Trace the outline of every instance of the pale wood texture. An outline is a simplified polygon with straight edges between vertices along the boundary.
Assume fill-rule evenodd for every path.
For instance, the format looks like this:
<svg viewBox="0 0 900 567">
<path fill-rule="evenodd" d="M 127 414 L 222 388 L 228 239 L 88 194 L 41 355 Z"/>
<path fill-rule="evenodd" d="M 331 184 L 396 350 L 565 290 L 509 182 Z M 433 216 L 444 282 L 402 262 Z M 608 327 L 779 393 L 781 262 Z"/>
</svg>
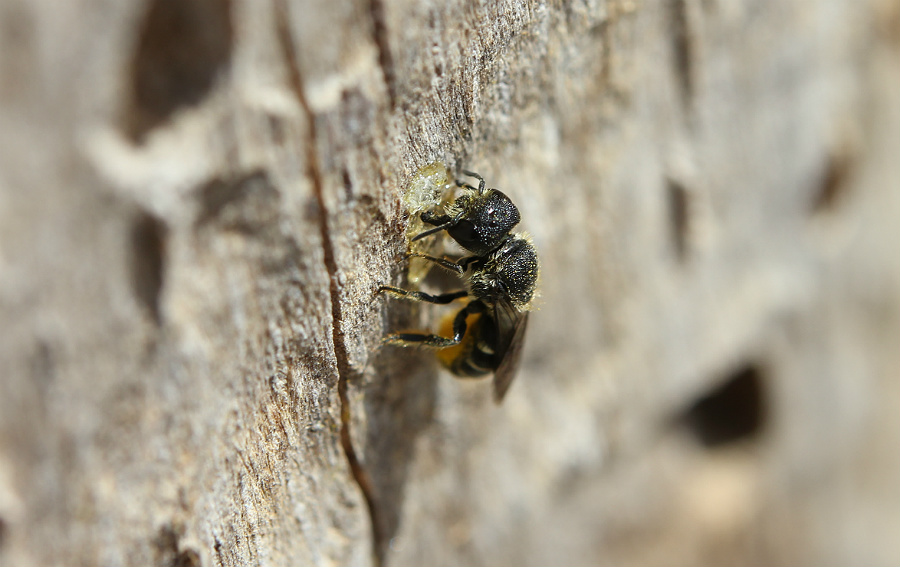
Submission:
<svg viewBox="0 0 900 567">
<path fill-rule="evenodd" d="M 895 0 L 702 0 L 554 2 L 157 0 L 121 2 L 1 0 L 0 22 L 0 564 L 5 565 L 693 565 L 896 565 L 900 563 L 900 181 L 900 4 Z M 403 327 L 433 327 L 441 311 L 377 297 L 379 284 L 404 284 L 407 216 L 400 197 L 421 168 L 434 162 L 478 171 L 515 200 L 542 259 L 541 298 L 531 323 L 522 371 L 502 407 L 492 405 L 488 382 L 454 380 L 426 353 L 378 346 L 383 333 Z M 724 383 L 731 393 L 694 405 Z"/>
</svg>

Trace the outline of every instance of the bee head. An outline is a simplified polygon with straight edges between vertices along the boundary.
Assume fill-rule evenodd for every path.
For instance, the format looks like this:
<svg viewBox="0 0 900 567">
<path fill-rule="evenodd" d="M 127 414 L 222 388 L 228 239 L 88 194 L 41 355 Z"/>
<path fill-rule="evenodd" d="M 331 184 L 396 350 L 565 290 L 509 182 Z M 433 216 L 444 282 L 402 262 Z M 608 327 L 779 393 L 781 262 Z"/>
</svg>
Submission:
<svg viewBox="0 0 900 567">
<path fill-rule="evenodd" d="M 476 255 L 485 256 L 495 249 L 507 238 L 509 233 L 520 221 L 520 215 L 518 209 L 505 194 L 495 189 L 488 189 L 482 193 L 470 192 L 459 197 L 453 205 L 454 210 L 462 212 L 462 217 L 455 225 L 447 229 L 448 234 L 461 246 Z"/>
</svg>

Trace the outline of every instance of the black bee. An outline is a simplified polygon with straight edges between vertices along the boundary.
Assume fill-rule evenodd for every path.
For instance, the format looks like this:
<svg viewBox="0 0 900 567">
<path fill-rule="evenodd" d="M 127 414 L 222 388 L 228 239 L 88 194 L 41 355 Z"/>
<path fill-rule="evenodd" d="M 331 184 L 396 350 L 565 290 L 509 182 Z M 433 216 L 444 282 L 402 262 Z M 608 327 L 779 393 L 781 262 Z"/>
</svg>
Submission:
<svg viewBox="0 0 900 567">
<path fill-rule="evenodd" d="M 443 230 L 472 254 L 456 261 L 419 254 L 412 255 L 424 258 L 458 274 L 466 281 L 467 289 L 436 295 L 383 285 L 379 290 L 412 300 L 441 304 L 468 297 L 469 301 L 442 329 L 443 335 L 412 333 L 396 333 L 386 337 L 384 343 L 402 346 L 423 346 L 442 349 L 437 356 L 449 370 L 460 377 L 475 377 L 494 372 L 494 400 L 499 403 L 507 391 L 518 369 L 531 301 L 534 296 L 539 269 L 536 251 L 528 238 L 509 232 L 521 220 L 518 210 L 506 195 L 495 189 L 485 189 L 484 179 L 476 173 L 463 171 L 479 180 L 478 188 L 456 181 L 467 190 L 441 215 L 426 212 L 421 215 L 422 221 L 435 226 L 411 239 L 416 240 Z"/>
</svg>

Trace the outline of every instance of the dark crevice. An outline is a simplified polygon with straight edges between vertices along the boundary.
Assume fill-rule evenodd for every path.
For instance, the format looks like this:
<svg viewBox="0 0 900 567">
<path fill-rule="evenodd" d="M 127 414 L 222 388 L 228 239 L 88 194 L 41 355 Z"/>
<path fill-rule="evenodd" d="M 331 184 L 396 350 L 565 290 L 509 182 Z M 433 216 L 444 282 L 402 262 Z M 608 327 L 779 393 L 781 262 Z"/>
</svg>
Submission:
<svg viewBox="0 0 900 567">
<path fill-rule="evenodd" d="M 834 210 L 846 194 L 848 185 L 847 181 L 852 169 L 851 151 L 836 151 L 829 154 L 819 178 L 818 187 L 813 199 L 812 207 L 814 213 L 819 214 Z"/>
<path fill-rule="evenodd" d="M 747 365 L 742 367 L 695 400 L 681 415 L 679 421 L 683 423 L 701 445 L 711 449 L 726 447 L 736 443 L 755 439 L 761 434 L 764 428 L 767 413 L 763 373 L 757 366 Z"/>
<path fill-rule="evenodd" d="M 386 24 L 386 17 L 384 4 L 383 0 L 370 0 L 369 9 L 373 24 L 373 36 L 378 52 L 378 57 L 379 63 L 388 92 L 390 107 L 395 109 L 396 101 L 396 76 L 394 68 L 393 56 L 392 56 L 389 43 L 389 36 Z"/>
<path fill-rule="evenodd" d="M 165 247 L 167 230 L 160 220 L 145 212 L 141 212 L 131 228 L 131 270 L 132 286 L 135 296 L 156 324 L 161 323 L 160 296 L 164 280 Z"/>
<path fill-rule="evenodd" d="M 351 176 L 349 170 L 345 167 L 343 167 L 341 172 L 345 198 L 349 201 L 353 198 L 353 184 Z"/>
<path fill-rule="evenodd" d="M 280 195 L 264 171 L 260 170 L 253 170 L 239 176 L 224 178 L 214 178 L 203 185 L 197 192 L 198 212 L 194 223 L 196 227 L 211 225 L 217 225 L 221 228 L 258 236 L 263 235 L 277 224 L 279 215 Z"/>
<path fill-rule="evenodd" d="M 201 187 L 197 195 L 200 206 L 200 210 L 195 221 L 195 225 L 202 225 L 222 216 L 223 211 L 231 204 L 243 201 L 253 189 L 255 180 L 265 181 L 266 173 L 261 171 L 256 171 L 237 179 L 229 179 L 217 178 L 213 179 Z"/>
<path fill-rule="evenodd" d="M 308 126 L 307 160 L 308 172 L 318 204 L 318 214 L 323 245 L 324 261 L 329 278 L 332 313 L 332 334 L 338 372 L 338 391 L 341 404 L 341 441 L 351 472 L 363 495 L 369 512 L 373 545 L 373 560 L 376 566 L 382 565 L 384 557 L 380 524 L 375 504 L 371 479 L 354 448 L 351 435 L 352 419 L 348 390 L 350 381 L 357 373 L 351 368 L 346 340 L 341 328 L 343 319 L 337 263 L 329 226 L 328 213 L 324 198 L 322 177 L 316 152 L 316 142 L 317 138 L 316 117 L 306 98 L 302 77 L 289 25 L 289 11 L 285 0 L 276 0 L 279 14 L 277 33 L 287 64 L 292 89 L 306 115 Z"/>
<path fill-rule="evenodd" d="M 595 31 L 599 33 L 602 52 L 600 79 L 600 84 L 605 87 L 611 85 L 613 81 L 612 77 L 613 63 L 613 27 L 610 20 L 606 19 L 598 24 Z"/>
<path fill-rule="evenodd" d="M 666 195 L 671 239 L 676 256 L 679 261 L 684 262 L 688 257 L 689 250 L 688 246 L 690 233 L 690 209 L 689 194 L 686 188 L 676 181 L 670 179 L 666 180 Z"/>
<path fill-rule="evenodd" d="M 31 358 L 31 376 L 37 385 L 43 387 L 47 387 L 55 380 L 57 373 L 57 361 L 51 346 L 46 340 L 37 339 L 36 350 Z"/>
<path fill-rule="evenodd" d="M 179 551 L 178 553 L 173 559 L 171 563 L 171 567 L 200 567 L 202 563 L 201 562 L 199 553 L 195 550 L 190 549 Z"/>
<path fill-rule="evenodd" d="M 669 0 L 669 15 L 671 27 L 672 57 L 676 74 L 676 79 L 679 89 L 683 106 L 688 110 L 691 106 L 695 91 L 695 76 L 694 59 L 696 55 L 695 50 L 695 39 L 692 32 L 689 11 L 688 0 Z"/>
<path fill-rule="evenodd" d="M 136 50 L 131 63 L 129 112 L 125 120 L 125 130 L 134 141 L 141 142 L 147 133 L 166 121 L 178 109 L 198 103 L 208 94 L 221 72 L 227 68 L 231 58 L 233 34 L 230 0 L 152 0 L 140 26 Z"/>
<path fill-rule="evenodd" d="M 201 564 L 200 555 L 195 549 L 182 547 L 182 541 L 184 533 L 184 527 L 169 524 L 162 527 L 153 542 L 157 557 L 156 564 L 168 567 L 199 567 Z"/>
<path fill-rule="evenodd" d="M 213 546 L 215 554 L 216 564 L 218 567 L 222 567 L 225 565 L 225 561 L 223 553 L 223 544 L 218 537 L 214 537 L 214 546 Z"/>
</svg>

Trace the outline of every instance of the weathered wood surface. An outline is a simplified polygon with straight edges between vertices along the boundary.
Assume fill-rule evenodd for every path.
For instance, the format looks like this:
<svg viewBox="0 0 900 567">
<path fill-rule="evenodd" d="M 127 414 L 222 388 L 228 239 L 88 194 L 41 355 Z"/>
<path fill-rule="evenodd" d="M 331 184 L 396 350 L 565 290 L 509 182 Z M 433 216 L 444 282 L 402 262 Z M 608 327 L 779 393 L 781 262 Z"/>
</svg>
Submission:
<svg viewBox="0 0 900 567">
<path fill-rule="evenodd" d="M 690 0 L 539 3 L 509 2 L 165 0 L 116 2 L 2 0 L 0 15 L 0 565 L 759 565 L 900 564 L 900 348 L 900 3 L 893 0 L 780 1 Z M 502 407 L 492 405 L 487 382 L 453 380 L 427 354 L 379 347 L 380 336 L 392 328 L 433 325 L 437 313 L 375 296 L 379 284 L 402 283 L 407 220 L 399 197 L 420 168 L 435 161 L 479 171 L 514 199 L 542 257 L 541 308 L 533 314 L 522 372 Z M 732 384 L 725 394 L 688 408 L 722 384 Z"/>
</svg>

